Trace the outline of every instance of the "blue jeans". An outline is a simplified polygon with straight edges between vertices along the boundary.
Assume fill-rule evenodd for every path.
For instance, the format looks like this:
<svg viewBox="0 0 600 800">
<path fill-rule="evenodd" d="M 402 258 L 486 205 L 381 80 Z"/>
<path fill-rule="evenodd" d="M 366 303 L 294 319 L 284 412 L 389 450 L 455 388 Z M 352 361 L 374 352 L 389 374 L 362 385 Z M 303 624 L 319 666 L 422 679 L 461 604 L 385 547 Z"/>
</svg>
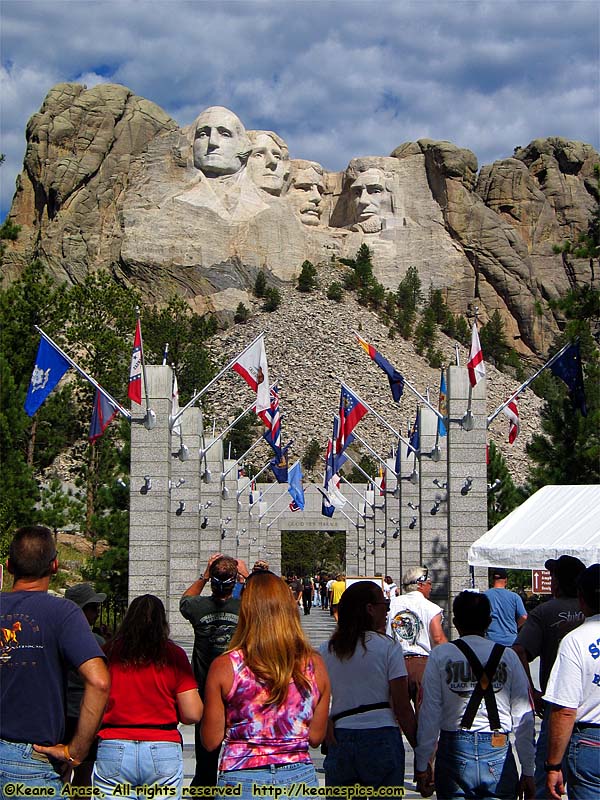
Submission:
<svg viewBox="0 0 600 800">
<path fill-rule="evenodd" d="M 0 739 L 0 797 L 15 797 L 15 790 L 10 790 L 5 794 L 5 787 L 9 784 L 21 784 L 27 787 L 44 787 L 48 792 L 44 797 L 51 797 L 54 789 L 54 796 L 59 797 L 63 786 L 61 779 L 45 755 L 36 753 L 31 744 L 15 743 Z"/>
<path fill-rule="evenodd" d="M 324 763 L 326 786 L 348 786 L 356 784 L 376 788 L 404 785 L 405 755 L 402 737 L 399 729 L 394 726 L 372 729 L 353 729 L 335 728 L 336 744 L 328 745 L 328 751 Z"/>
<path fill-rule="evenodd" d="M 435 762 L 435 782 L 437 797 L 444 800 L 453 800 L 453 798 L 500 798 L 504 800 L 516 800 L 519 778 L 513 752 L 507 736 L 507 744 L 502 747 L 493 747 L 491 741 L 492 733 L 473 733 L 466 731 L 449 732 L 441 731 Z"/>
<path fill-rule="evenodd" d="M 566 779 L 569 800 L 589 800 L 600 796 L 600 728 L 576 724 L 572 734 L 568 750 L 567 770 Z"/>
<path fill-rule="evenodd" d="M 317 788 L 319 784 L 313 763 L 293 763 L 281 765 L 270 765 L 260 768 L 225 771 L 219 772 L 217 787 L 241 787 L 241 793 L 234 795 L 242 800 L 256 800 L 256 796 L 252 791 L 258 787 L 281 786 L 295 786 L 293 796 L 302 800 L 308 796 L 302 793 L 302 786 Z"/>
<path fill-rule="evenodd" d="M 103 792 L 106 798 L 116 797 L 120 800 L 135 800 L 147 797 L 148 793 L 144 787 L 157 786 L 170 789 L 169 797 L 180 798 L 183 782 L 183 758 L 181 745 L 173 742 L 139 741 L 110 739 L 100 741 L 92 778 L 92 784 Z"/>
</svg>

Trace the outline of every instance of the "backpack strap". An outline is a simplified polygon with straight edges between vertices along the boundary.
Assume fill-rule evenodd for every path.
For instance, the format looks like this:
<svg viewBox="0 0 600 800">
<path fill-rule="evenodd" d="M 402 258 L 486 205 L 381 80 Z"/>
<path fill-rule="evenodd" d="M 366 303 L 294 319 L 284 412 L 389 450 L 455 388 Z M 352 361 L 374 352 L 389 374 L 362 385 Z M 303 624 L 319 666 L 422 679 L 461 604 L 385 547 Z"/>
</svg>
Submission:
<svg viewBox="0 0 600 800">
<path fill-rule="evenodd" d="M 497 668 L 505 648 L 502 644 L 495 644 L 484 668 L 475 653 L 462 639 L 452 642 L 465 657 L 472 669 L 478 682 L 470 698 L 461 721 L 461 729 L 470 729 L 482 700 L 484 700 L 491 731 L 501 731 L 498 709 L 495 695 L 493 689 L 493 682 Z"/>
</svg>

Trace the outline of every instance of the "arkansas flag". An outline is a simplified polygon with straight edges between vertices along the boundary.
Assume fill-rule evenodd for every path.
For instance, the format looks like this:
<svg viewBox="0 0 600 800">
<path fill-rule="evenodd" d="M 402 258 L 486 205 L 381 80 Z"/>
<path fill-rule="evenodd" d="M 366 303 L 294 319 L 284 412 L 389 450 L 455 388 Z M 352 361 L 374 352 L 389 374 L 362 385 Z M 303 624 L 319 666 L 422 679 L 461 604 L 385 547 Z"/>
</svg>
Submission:
<svg viewBox="0 0 600 800">
<path fill-rule="evenodd" d="M 506 407 L 502 409 L 503 413 L 507 416 L 510 422 L 509 427 L 509 433 L 508 440 L 510 444 L 513 444 L 519 433 L 520 429 L 520 421 L 516 398 L 511 400 Z"/>
<path fill-rule="evenodd" d="M 142 346 L 141 327 L 140 320 L 137 319 L 130 368 L 128 391 L 128 395 L 129 399 L 141 406 L 142 398 Z"/>
<path fill-rule="evenodd" d="M 118 410 L 112 402 L 97 389 L 95 398 L 88 439 L 93 443 L 101 436 L 117 414 Z"/>
<path fill-rule="evenodd" d="M 261 335 L 237 360 L 233 365 L 233 370 L 237 372 L 256 393 L 256 399 L 255 410 L 257 414 L 271 408 L 270 391 L 270 385 L 268 375 L 268 368 L 263 336 Z"/>
<path fill-rule="evenodd" d="M 473 388 L 486 374 L 484 361 L 476 324 L 474 322 L 472 332 L 472 339 L 469 360 L 467 365 L 470 383 Z"/>
</svg>

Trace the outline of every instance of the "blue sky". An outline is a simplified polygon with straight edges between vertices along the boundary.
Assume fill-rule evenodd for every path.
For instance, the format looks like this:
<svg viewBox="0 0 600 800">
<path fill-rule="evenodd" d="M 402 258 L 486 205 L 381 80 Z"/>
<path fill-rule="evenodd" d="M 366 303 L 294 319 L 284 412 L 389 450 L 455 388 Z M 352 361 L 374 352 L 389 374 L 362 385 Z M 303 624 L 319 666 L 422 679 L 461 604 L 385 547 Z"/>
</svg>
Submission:
<svg viewBox="0 0 600 800">
<path fill-rule="evenodd" d="M 599 50 L 600 4 L 586 0 L 565 1 L 460 0 L 407 2 L 399 0 L 306 0 L 282 1 L 126 0 L 1 0 L 1 149 L 8 157 L 0 170 L 0 213 L 7 214 L 25 150 L 25 125 L 30 115 L 38 110 L 48 90 L 58 82 L 73 81 L 91 86 L 101 82 L 118 82 L 162 107 L 183 126 L 209 105 L 223 105 L 235 111 L 248 128 L 275 130 L 288 141 L 291 156 L 319 161 L 326 169 L 342 170 L 353 156 L 387 154 L 401 143 L 422 138 L 446 139 L 474 151 L 481 165 L 512 155 L 515 146 L 524 146 L 534 138 L 555 135 L 586 141 L 599 148 Z"/>
</svg>

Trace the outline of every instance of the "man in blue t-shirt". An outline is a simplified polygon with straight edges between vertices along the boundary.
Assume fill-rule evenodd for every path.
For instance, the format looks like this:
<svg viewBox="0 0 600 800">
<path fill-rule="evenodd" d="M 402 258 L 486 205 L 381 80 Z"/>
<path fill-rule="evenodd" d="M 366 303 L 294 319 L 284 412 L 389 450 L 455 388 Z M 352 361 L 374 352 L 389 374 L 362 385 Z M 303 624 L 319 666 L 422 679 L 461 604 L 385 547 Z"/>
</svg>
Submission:
<svg viewBox="0 0 600 800">
<path fill-rule="evenodd" d="M 15 786 L 44 787 L 47 796 L 60 796 L 63 778 L 85 758 L 99 726 L 108 697 L 110 680 L 103 654 L 81 609 L 72 601 L 48 595 L 50 578 L 59 569 L 52 531 L 42 526 L 27 526 L 17 530 L 9 549 L 8 570 L 14 577 L 13 590 L 0 594 L 0 796 L 16 795 Z M 78 726 L 69 742 L 64 742 L 66 678 L 69 667 L 77 669 L 84 682 L 84 692 Z"/>
<path fill-rule="evenodd" d="M 523 602 L 518 594 L 506 589 L 507 581 L 507 571 L 502 568 L 493 568 L 491 571 L 492 587 L 485 592 L 490 602 L 492 617 L 492 621 L 486 632 L 486 638 L 503 645 L 510 647 L 515 641 L 518 631 L 526 621 L 527 615 Z"/>
</svg>

